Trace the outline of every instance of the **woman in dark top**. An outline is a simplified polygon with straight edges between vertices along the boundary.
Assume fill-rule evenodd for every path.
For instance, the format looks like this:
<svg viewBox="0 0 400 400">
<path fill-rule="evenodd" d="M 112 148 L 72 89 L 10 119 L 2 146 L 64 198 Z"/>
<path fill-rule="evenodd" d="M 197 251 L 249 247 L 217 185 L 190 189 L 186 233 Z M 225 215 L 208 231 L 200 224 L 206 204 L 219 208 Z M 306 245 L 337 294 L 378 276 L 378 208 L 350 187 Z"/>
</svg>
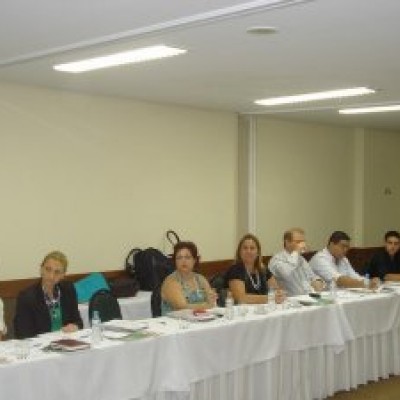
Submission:
<svg viewBox="0 0 400 400">
<path fill-rule="evenodd" d="M 67 281 L 62 281 L 65 275 L 68 262 L 66 256 L 60 252 L 56 251 L 46 255 L 41 265 L 41 278 L 39 282 L 20 292 L 17 299 L 16 310 L 14 321 L 15 336 L 20 339 L 36 336 L 38 334 L 54 331 L 73 332 L 83 327 L 82 320 L 78 308 L 76 293 L 73 284 Z"/>
<path fill-rule="evenodd" d="M 235 263 L 227 272 L 226 277 L 226 283 L 236 303 L 260 304 L 268 302 L 268 285 L 277 289 L 276 281 L 270 272 L 262 265 L 261 246 L 257 237 L 251 234 L 246 234 L 240 241 L 236 252 Z M 276 301 L 279 303 L 283 301 L 283 292 L 278 290 L 276 293 Z"/>
</svg>

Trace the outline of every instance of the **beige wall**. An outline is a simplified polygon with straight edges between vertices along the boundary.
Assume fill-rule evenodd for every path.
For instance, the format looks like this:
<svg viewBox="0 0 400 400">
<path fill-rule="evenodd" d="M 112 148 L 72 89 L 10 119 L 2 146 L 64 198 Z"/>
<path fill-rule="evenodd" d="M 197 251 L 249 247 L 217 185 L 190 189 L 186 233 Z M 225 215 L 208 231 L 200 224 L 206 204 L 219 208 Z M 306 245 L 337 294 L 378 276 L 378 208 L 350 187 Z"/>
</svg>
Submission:
<svg viewBox="0 0 400 400">
<path fill-rule="evenodd" d="M 309 247 L 314 250 L 325 245 L 328 236 L 334 230 L 343 230 L 353 235 L 353 175 L 354 135 L 351 129 L 312 124 L 287 122 L 260 117 L 257 122 L 257 232 L 262 242 L 264 254 L 271 254 L 281 249 L 283 233 L 285 229 L 295 226 L 303 227 L 306 231 Z"/>
<path fill-rule="evenodd" d="M 70 256 L 72 272 L 114 269 L 123 265 L 125 253 L 133 246 L 154 246 L 169 252 L 162 234 L 169 228 L 176 229 L 182 236 L 197 242 L 204 260 L 232 258 L 238 233 L 243 233 L 248 221 L 249 166 L 248 142 L 245 136 L 238 137 L 238 120 L 236 114 L 154 104 L 103 97 L 95 97 L 7 84 L 0 84 L 0 222 L 0 280 L 34 276 L 42 256 L 51 249 L 62 249 Z M 400 229 L 399 182 L 400 165 L 397 156 L 400 145 L 400 133 L 288 122 L 256 116 L 256 212 L 257 232 L 262 242 L 265 255 L 280 250 L 282 233 L 286 228 L 297 225 L 305 227 L 310 249 L 321 248 L 333 229 L 342 229 L 350 233 L 355 245 L 378 245 L 386 229 Z"/>
<path fill-rule="evenodd" d="M 198 244 L 203 260 L 231 258 L 236 240 L 237 159 L 237 116 L 232 113 L 208 111 L 152 104 L 102 97 L 94 97 L 49 90 L 2 84 L 0 88 L 0 181 L 1 185 L 0 210 L 0 280 L 34 276 L 42 256 L 51 249 L 62 249 L 69 257 L 72 272 L 114 269 L 122 266 L 127 252 L 133 246 L 153 246 L 170 251 L 163 240 L 163 233 L 169 228 L 177 230 L 183 238 L 193 240 Z"/>
<path fill-rule="evenodd" d="M 400 133 L 396 132 L 372 130 L 365 130 L 365 193 L 364 216 L 364 229 L 365 245 L 375 245 L 382 242 L 382 238 L 385 232 L 392 229 L 400 230 L 400 161 L 399 157 L 400 151 Z"/>
</svg>

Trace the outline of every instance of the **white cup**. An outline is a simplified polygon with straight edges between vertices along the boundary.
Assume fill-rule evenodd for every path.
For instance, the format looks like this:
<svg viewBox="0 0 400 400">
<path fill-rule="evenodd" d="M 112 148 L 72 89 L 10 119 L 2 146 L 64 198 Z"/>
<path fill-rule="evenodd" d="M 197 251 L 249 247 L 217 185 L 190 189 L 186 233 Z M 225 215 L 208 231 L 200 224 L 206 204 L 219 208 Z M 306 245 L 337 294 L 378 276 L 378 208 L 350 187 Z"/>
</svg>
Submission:
<svg viewBox="0 0 400 400">
<path fill-rule="evenodd" d="M 19 360 L 27 359 L 30 353 L 30 344 L 28 340 L 16 340 L 14 344 L 14 351 L 15 357 Z"/>
<path fill-rule="evenodd" d="M 266 308 L 267 306 L 263 304 L 257 304 L 255 307 L 254 312 L 255 314 L 260 315 L 265 315 L 267 312 Z"/>
<path fill-rule="evenodd" d="M 245 318 L 249 311 L 248 306 L 244 304 L 240 304 L 242 305 L 239 305 L 239 316 L 243 318 Z"/>
<path fill-rule="evenodd" d="M 189 321 L 184 318 L 179 318 L 178 322 L 179 328 L 179 329 L 184 330 L 188 329 L 190 325 Z"/>
</svg>

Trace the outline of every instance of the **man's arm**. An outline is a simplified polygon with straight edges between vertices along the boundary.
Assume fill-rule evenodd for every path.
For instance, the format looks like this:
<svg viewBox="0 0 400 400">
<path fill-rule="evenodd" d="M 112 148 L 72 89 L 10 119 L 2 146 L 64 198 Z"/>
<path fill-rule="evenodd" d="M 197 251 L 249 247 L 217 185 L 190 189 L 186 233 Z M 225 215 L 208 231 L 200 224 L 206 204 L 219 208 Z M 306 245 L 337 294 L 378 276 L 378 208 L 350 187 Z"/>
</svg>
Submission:
<svg viewBox="0 0 400 400">
<path fill-rule="evenodd" d="M 384 280 L 387 281 L 400 281 L 400 272 L 399 274 L 393 273 L 389 273 L 384 276 Z"/>
<path fill-rule="evenodd" d="M 303 267 L 306 273 L 307 278 L 311 285 L 315 291 L 319 292 L 323 290 L 325 286 L 325 284 L 324 280 L 315 274 L 310 265 L 303 257 Z"/>
<path fill-rule="evenodd" d="M 333 267 L 331 261 L 325 257 L 321 255 L 317 254 L 311 260 L 309 264 L 314 273 L 324 281 L 329 282 L 333 280 L 337 280 L 340 275 Z"/>
<path fill-rule="evenodd" d="M 278 281 L 281 280 L 285 280 L 290 279 L 292 270 L 290 263 L 290 261 L 285 259 L 282 255 L 278 255 L 278 257 L 275 256 L 271 258 L 268 268 L 272 274 L 276 277 Z"/>
<path fill-rule="evenodd" d="M 362 280 L 353 278 L 349 276 L 344 275 L 340 275 L 337 279 L 336 281 L 338 286 L 340 287 L 349 288 L 364 288 L 364 281 Z"/>
</svg>

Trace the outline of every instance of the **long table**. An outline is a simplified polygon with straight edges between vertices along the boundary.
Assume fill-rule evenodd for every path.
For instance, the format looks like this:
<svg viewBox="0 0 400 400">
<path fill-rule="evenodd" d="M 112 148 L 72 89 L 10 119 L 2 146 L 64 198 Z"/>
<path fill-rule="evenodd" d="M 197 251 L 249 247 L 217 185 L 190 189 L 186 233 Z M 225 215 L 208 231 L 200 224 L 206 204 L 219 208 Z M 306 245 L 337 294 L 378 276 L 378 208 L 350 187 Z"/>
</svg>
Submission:
<svg viewBox="0 0 400 400">
<path fill-rule="evenodd" d="M 191 323 L 187 329 L 177 320 L 166 317 L 147 320 L 148 328 L 158 335 L 127 342 L 105 340 L 100 347 L 71 354 L 44 354 L 35 346 L 53 338 L 54 334 L 33 340 L 31 354 L 28 360 L 12 361 L 12 341 L 0 344 L 0 353 L 11 359 L 11 363 L 0 365 L 0 398 L 17 400 L 28 398 L 35 400 L 81 400 L 123 400 L 132 399 L 153 400 L 210 399 L 257 400 L 262 398 L 274 400 L 299 400 L 322 399 L 339 390 L 346 390 L 390 374 L 400 374 L 399 340 L 400 336 L 400 296 L 396 294 L 374 294 L 362 296 L 355 294 L 338 300 L 337 304 L 279 310 L 263 315 L 251 313 L 230 321 L 223 319 L 200 323 Z M 77 333 L 78 337 L 87 336 L 88 330 Z"/>
</svg>

